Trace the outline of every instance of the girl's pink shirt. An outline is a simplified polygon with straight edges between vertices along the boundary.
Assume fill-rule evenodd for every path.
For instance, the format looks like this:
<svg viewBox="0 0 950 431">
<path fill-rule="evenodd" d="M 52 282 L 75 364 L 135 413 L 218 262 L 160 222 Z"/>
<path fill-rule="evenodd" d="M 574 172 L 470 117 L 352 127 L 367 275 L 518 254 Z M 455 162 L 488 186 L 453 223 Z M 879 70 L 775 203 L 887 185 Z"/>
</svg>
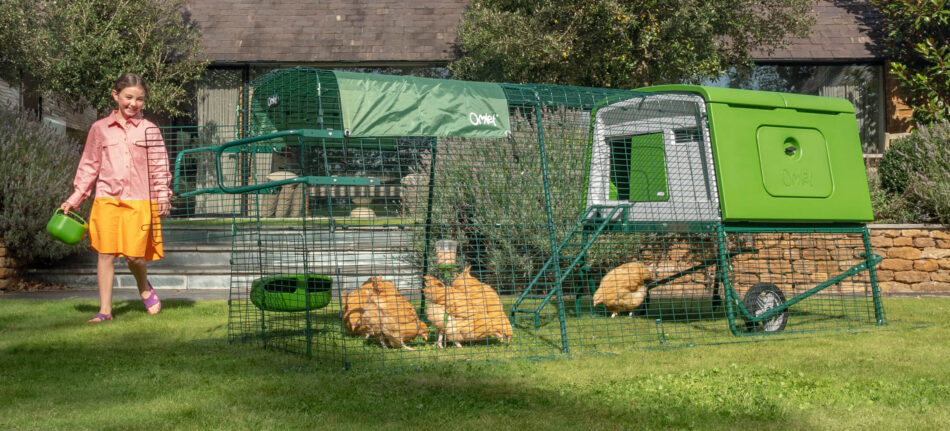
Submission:
<svg viewBox="0 0 950 431">
<path fill-rule="evenodd" d="M 121 117 L 116 110 L 109 115 L 97 121 L 91 126 L 80 162 L 74 180 L 74 191 L 67 201 L 73 209 L 90 195 L 93 185 L 96 187 L 96 197 L 110 197 L 122 200 L 153 200 L 166 204 L 172 195 L 170 187 L 171 175 L 168 168 L 168 159 L 163 139 L 160 132 L 155 124 L 145 119 L 139 114 L 126 120 Z"/>
</svg>

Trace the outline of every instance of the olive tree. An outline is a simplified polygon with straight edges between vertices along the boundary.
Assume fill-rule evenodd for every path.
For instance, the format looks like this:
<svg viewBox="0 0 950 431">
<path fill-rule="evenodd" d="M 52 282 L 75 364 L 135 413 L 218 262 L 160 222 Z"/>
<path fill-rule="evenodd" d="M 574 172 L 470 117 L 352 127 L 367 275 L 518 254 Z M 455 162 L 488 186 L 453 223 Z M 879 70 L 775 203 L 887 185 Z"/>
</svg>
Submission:
<svg viewBox="0 0 950 431">
<path fill-rule="evenodd" d="M 645 0 L 476 0 L 465 14 L 459 28 L 458 43 L 459 58 L 448 67 L 459 78 L 512 82 L 533 82 L 621 88 L 630 88 L 661 83 L 694 82 L 704 77 L 716 78 L 729 68 L 751 65 L 751 51 L 758 50 L 769 51 L 784 46 L 786 36 L 805 36 L 814 20 L 811 8 L 813 0 Z"/>
<path fill-rule="evenodd" d="M 186 100 L 187 86 L 196 81 L 207 66 L 199 48 L 200 32 L 185 12 L 183 0 L 5 0 L 0 3 L 0 59 L 14 65 L 37 81 L 45 93 L 78 106 L 88 103 L 101 111 L 108 109 L 111 99 L 109 91 L 117 77 L 126 71 L 142 75 L 149 84 L 149 107 L 151 111 L 174 116 L 181 113 L 181 106 Z"/>
</svg>

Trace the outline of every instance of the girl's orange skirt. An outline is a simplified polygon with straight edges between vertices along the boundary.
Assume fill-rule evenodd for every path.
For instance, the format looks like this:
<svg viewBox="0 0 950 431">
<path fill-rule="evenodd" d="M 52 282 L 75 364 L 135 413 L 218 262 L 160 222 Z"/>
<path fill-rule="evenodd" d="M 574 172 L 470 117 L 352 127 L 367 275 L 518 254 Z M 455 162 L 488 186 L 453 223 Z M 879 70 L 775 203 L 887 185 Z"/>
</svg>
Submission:
<svg viewBox="0 0 950 431">
<path fill-rule="evenodd" d="M 164 255 L 161 240 L 161 228 L 157 205 L 149 200 L 121 200 L 109 197 L 98 197 L 94 200 L 90 216 L 88 235 L 93 249 L 102 254 L 114 254 L 121 257 L 142 257 L 147 261 L 160 259 Z"/>
</svg>

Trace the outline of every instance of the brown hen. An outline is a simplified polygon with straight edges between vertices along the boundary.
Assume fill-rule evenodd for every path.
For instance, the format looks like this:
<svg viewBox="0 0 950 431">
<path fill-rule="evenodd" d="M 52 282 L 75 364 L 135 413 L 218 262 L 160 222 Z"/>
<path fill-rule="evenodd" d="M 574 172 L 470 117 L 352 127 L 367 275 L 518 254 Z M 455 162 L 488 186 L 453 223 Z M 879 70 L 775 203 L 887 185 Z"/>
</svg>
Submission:
<svg viewBox="0 0 950 431">
<path fill-rule="evenodd" d="M 618 312 L 630 312 L 630 316 L 633 317 L 633 310 L 642 304 L 648 292 L 646 284 L 652 277 L 650 272 L 646 265 L 638 262 L 630 262 L 615 268 L 607 273 L 603 278 L 593 297 L 593 305 L 604 304 L 608 311 L 613 312 L 611 318 L 617 317 Z"/>
<path fill-rule="evenodd" d="M 510 342 L 513 331 L 497 292 L 490 286 L 481 282 L 471 275 L 469 266 L 448 286 L 433 277 L 427 277 L 424 290 L 427 298 L 427 316 L 439 333 L 438 346 L 443 348 L 446 339 L 461 348 L 461 341 L 484 339 L 493 336 Z"/>
<path fill-rule="evenodd" d="M 344 310 L 344 321 L 348 329 L 354 332 L 363 334 L 367 338 L 373 336 L 377 337 L 383 347 L 394 346 L 398 345 L 409 350 L 414 350 L 405 343 L 419 336 L 425 336 L 428 332 L 428 327 L 419 319 L 413 306 L 405 297 L 400 294 L 393 283 L 377 277 L 371 277 L 366 283 L 350 293 L 345 297 Z"/>
</svg>

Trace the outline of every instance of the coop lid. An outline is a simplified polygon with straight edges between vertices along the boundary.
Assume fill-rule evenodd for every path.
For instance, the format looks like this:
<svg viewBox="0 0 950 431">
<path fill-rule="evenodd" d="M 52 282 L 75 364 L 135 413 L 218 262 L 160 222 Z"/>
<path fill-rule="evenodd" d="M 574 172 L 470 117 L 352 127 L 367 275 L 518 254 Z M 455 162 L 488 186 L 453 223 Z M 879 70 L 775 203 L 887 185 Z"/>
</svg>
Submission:
<svg viewBox="0 0 950 431">
<path fill-rule="evenodd" d="M 845 99 L 795 94 L 714 87 L 687 85 L 662 85 L 637 89 L 638 91 L 657 92 L 686 92 L 700 94 L 709 103 L 719 103 L 764 108 L 783 108 L 807 111 L 837 113 L 854 113 L 854 107 L 849 101 Z"/>
<path fill-rule="evenodd" d="M 335 71 L 340 93 L 340 100 L 344 126 L 351 136 L 357 137 L 416 136 L 498 138 L 505 138 L 510 133 L 510 123 L 507 100 L 503 88 L 499 84 L 400 76 L 365 74 Z"/>
</svg>

